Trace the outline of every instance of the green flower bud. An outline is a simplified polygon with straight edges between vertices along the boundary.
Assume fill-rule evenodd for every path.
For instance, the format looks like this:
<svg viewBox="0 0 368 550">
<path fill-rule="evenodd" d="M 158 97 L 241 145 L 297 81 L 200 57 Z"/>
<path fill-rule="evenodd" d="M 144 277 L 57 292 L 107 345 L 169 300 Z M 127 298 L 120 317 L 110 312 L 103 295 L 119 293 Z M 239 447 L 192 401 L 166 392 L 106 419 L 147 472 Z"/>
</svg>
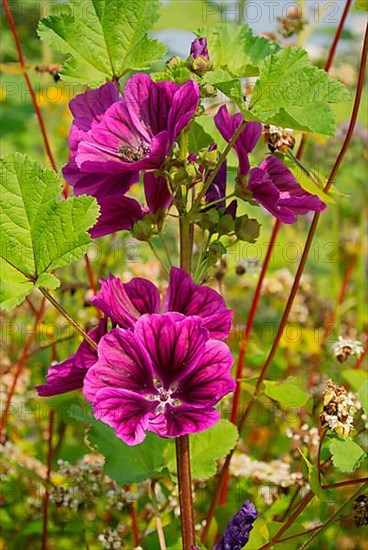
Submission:
<svg viewBox="0 0 368 550">
<path fill-rule="evenodd" d="M 132 228 L 131 233 L 133 237 L 140 241 L 149 241 L 153 235 L 152 223 L 150 219 L 147 217 L 143 219 L 136 222 Z"/>
<path fill-rule="evenodd" d="M 232 216 L 228 214 L 224 214 L 220 219 L 217 228 L 219 235 L 227 235 L 233 232 L 234 230 L 235 224 L 234 220 Z"/>
<path fill-rule="evenodd" d="M 246 241 L 252 243 L 254 243 L 259 236 L 260 232 L 260 226 L 259 222 L 255 219 L 249 219 L 247 214 L 236 219 L 235 224 L 235 233 L 238 239 L 242 241 Z"/>
</svg>

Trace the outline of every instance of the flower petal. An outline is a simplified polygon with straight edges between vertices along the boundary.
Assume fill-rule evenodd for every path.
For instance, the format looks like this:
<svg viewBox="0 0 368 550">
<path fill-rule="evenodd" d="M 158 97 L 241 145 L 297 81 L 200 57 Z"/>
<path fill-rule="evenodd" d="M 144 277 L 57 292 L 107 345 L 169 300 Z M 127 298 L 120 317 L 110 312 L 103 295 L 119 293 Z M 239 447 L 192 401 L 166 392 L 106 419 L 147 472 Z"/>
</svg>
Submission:
<svg viewBox="0 0 368 550">
<path fill-rule="evenodd" d="M 227 168 L 227 163 L 225 160 L 222 164 L 219 170 L 209 188 L 206 193 L 205 198 L 207 203 L 219 200 L 220 199 L 224 199 L 226 195 L 226 190 Z M 224 201 L 219 202 L 214 205 L 217 209 L 225 207 L 225 199 Z M 207 177 L 210 177 L 211 172 L 209 172 Z"/>
<path fill-rule="evenodd" d="M 178 268 L 172 268 L 170 272 L 170 281 L 163 305 L 163 312 L 176 311 L 187 316 L 197 315 L 203 319 L 203 323 L 210 333 L 212 338 L 225 339 L 228 335 L 231 327 L 232 313 L 226 306 L 224 299 L 214 290 L 204 286 L 196 284 L 187 272 Z"/>
<path fill-rule="evenodd" d="M 131 186 L 139 180 L 139 172 L 130 172 L 123 174 L 106 174 L 99 172 L 95 173 L 81 172 L 75 162 L 74 156 L 62 170 L 63 175 L 69 185 L 73 187 L 75 195 L 85 194 L 94 196 L 98 199 L 110 194 L 125 193 L 129 190 Z"/>
<path fill-rule="evenodd" d="M 147 204 L 151 213 L 155 213 L 159 210 L 164 210 L 170 206 L 172 202 L 172 197 L 169 191 L 166 179 L 162 176 L 156 176 L 151 172 L 146 172 L 144 176 L 144 187 Z"/>
<path fill-rule="evenodd" d="M 150 358 L 134 333 L 128 330 L 114 329 L 99 341 L 98 352 L 99 359 L 91 369 L 89 369 L 83 385 L 83 392 L 86 398 L 92 403 L 94 403 L 98 391 L 105 387 L 110 387 L 130 390 L 140 394 L 153 394 L 157 393 L 153 384 L 153 373 Z"/>
<path fill-rule="evenodd" d="M 118 195 L 110 195 L 98 199 L 98 203 L 100 208 L 100 214 L 96 224 L 88 231 L 93 238 L 101 237 L 118 231 L 131 229 L 135 222 L 143 217 L 143 212 L 141 207 L 137 201 L 133 199 L 120 194 Z"/>
<path fill-rule="evenodd" d="M 177 314 L 169 314 L 162 315 L 144 315 L 137 322 L 134 328 L 135 332 L 144 348 L 150 356 L 154 371 L 165 389 L 169 389 L 172 384 L 180 380 L 196 366 L 202 355 L 205 343 L 208 338 L 208 332 L 202 325 L 202 320 L 198 317 L 185 318 L 185 317 L 178 318 Z"/>
<path fill-rule="evenodd" d="M 198 107 L 200 99 L 200 92 L 198 84 L 194 80 L 190 80 L 183 84 L 174 95 L 172 104 L 168 118 L 168 127 L 170 134 L 170 143 L 174 142 L 180 133 L 188 124 L 191 119 L 194 115 Z"/>
<path fill-rule="evenodd" d="M 294 213 L 288 207 L 279 205 L 280 194 L 277 188 L 273 183 L 269 175 L 265 171 L 260 168 L 255 168 L 251 170 L 247 188 L 253 193 L 254 199 L 258 201 L 261 205 L 278 219 L 283 222 L 289 224 L 295 223 L 297 219 Z"/>
<path fill-rule="evenodd" d="M 229 348 L 225 343 L 214 340 L 211 340 L 206 343 L 204 352 L 198 365 L 186 376 L 180 381 L 177 391 L 172 396 L 194 406 L 209 406 L 214 405 L 223 397 L 227 394 L 235 390 L 235 382 L 230 374 L 230 369 L 233 363 L 233 358 Z"/>
<path fill-rule="evenodd" d="M 119 100 L 119 93 L 116 85 L 111 82 L 109 82 L 94 90 L 88 90 L 82 94 L 78 94 L 75 98 L 70 101 L 69 106 L 74 118 L 74 123 L 79 130 L 87 131 L 91 128 L 92 124 L 100 121 L 105 112 L 111 105 Z"/>
<path fill-rule="evenodd" d="M 158 291 L 154 284 L 147 280 L 142 278 L 134 278 L 128 283 L 124 283 L 117 277 L 110 274 L 107 280 L 100 280 L 101 290 L 96 296 L 91 299 L 92 303 L 112 319 L 113 322 L 119 324 L 121 328 L 130 329 L 141 315 L 147 313 L 158 313 L 160 304 L 160 296 Z"/>
<path fill-rule="evenodd" d="M 101 420 L 113 428 L 117 436 L 129 445 L 136 445 L 140 443 L 145 439 L 149 421 L 152 416 L 154 411 L 157 406 L 157 402 L 150 401 L 139 395 L 130 391 L 114 388 L 105 388 L 98 391 L 94 405 L 94 414 L 97 419 Z"/>
<path fill-rule="evenodd" d="M 50 367 L 47 374 L 47 383 L 42 385 L 36 386 L 36 389 L 39 396 L 48 397 L 65 393 L 81 388 L 87 371 L 87 369 L 83 369 L 76 365 L 76 353 L 65 360 L 65 361 Z M 97 359 L 97 353 L 96 355 L 96 361 Z"/>
<path fill-rule="evenodd" d="M 36 387 L 37 392 L 41 396 L 51 396 L 60 394 L 82 388 L 84 379 L 89 368 L 96 363 L 98 358 L 97 351 L 90 346 L 87 342 L 83 341 L 79 347 L 76 353 L 63 362 L 51 366 L 47 374 L 47 383 Z M 107 331 L 107 323 L 106 319 L 102 319 L 97 327 L 88 334 L 97 344 Z"/>
<path fill-rule="evenodd" d="M 235 143 L 234 148 L 237 153 L 239 161 L 239 170 L 240 174 L 245 175 L 249 174 L 250 166 L 248 155 L 251 151 L 252 152 L 262 134 L 262 125 L 257 122 L 247 122 L 244 129 Z M 215 116 L 215 123 L 221 134 L 226 141 L 230 142 L 243 120 L 243 116 L 240 112 L 230 116 L 226 105 L 223 105 Z"/>
<path fill-rule="evenodd" d="M 211 407 L 201 408 L 196 409 L 188 405 L 182 405 L 175 407 L 167 404 L 165 408 L 166 427 L 162 430 L 163 426 L 161 423 L 161 433 L 158 431 L 155 432 L 164 437 L 177 437 L 192 433 L 196 433 L 208 429 L 220 420 L 220 413 L 215 409 Z"/>
</svg>

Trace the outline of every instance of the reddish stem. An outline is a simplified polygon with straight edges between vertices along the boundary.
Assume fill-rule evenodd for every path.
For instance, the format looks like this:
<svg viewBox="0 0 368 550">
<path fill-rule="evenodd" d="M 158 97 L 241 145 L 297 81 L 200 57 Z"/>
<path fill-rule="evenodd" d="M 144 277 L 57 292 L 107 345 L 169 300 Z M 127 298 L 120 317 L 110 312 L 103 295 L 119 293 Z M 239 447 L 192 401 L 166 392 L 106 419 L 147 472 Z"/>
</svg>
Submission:
<svg viewBox="0 0 368 550">
<path fill-rule="evenodd" d="M 138 547 L 140 542 L 140 535 L 139 530 L 137 513 L 135 505 L 135 503 L 133 502 L 130 509 L 130 513 L 132 524 L 132 530 L 134 542 L 135 547 Z"/>
<path fill-rule="evenodd" d="M 49 411 L 49 422 L 48 441 L 47 464 L 47 470 L 45 490 L 43 505 L 43 522 L 42 535 L 41 550 L 47 550 L 48 526 L 48 516 L 49 494 L 49 487 L 51 475 L 52 457 L 53 454 L 52 441 L 53 432 L 55 416 L 55 412 L 52 408 Z"/>
<path fill-rule="evenodd" d="M 368 350 L 368 345 L 364 350 L 362 354 L 358 360 L 355 366 L 355 369 L 359 370 L 362 366 L 364 362 L 364 360 L 367 354 Z"/>
<path fill-rule="evenodd" d="M 43 118 L 41 111 L 39 107 L 33 87 L 28 74 L 28 70 L 25 61 L 20 41 L 13 17 L 9 6 L 7 0 L 2 0 L 6 14 L 15 42 L 19 60 L 29 92 L 31 96 L 32 103 L 36 114 L 43 139 L 45 149 L 50 162 L 55 172 L 57 172 L 57 166 L 52 153 Z M 66 183 L 63 190 L 63 194 L 65 198 L 68 196 L 68 187 Z"/>
<path fill-rule="evenodd" d="M 40 305 L 39 309 L 38 309 L 32 330 L 26 341 L 22 354 L 17 366 L 9 393 L 6 402 L 3 414 L 1 418 L 0 425 L 0 441 L 2 441 L 2 437 L 3 431 L 7 421 L 8 416 L 12 398 L 14 394 L 16 388 L 17 382 L 26 362 L 31 347 L 35 339 L 36 332 L 38 325 L 40 322 L 44 311 L 46 300 L 43 298 Z"/>
<path fill-rule="evenodd" d="M 368 481 L 368 477 L 364 478 L 360 478 L 348 480 L 326 485 L 322 485 L 321 488 L 324 490 L 349 486 L 356 484 L 363 483 L 367 483 Z"/>
<path fill-rule="evenodd" d="M 344 25 L 350 9 L 353 0 L 347 0 L 343 14 L 336 33 L 334 40 L 330 49 L 329 55 L 325 65 L 325 69 L 327 72 L 330 70 L 337 48 L 339 42 L 343 31 Z"/>
<path fill-rule="evenodd" d="M 289 528 L 308 505 L 310 503 L 314 496 L 313 492 L 309 491 L 303 498 L 299 505 L 295 511 L 286 522 L 283 526 L 276 534 L 273 539 L 264 545 L 257 550 L 267 550 L 272 547 L 276 543 L 277 543 L 284 533 Z"/>
<path fill-rule="evenodd" d="M 244 334 L 239 345 L 239 353 L 236 371 L 236 388 L 234 394 L 230 419 L 232 423 L 236 425 L 237 423 L 241 390 L 241 384 L 240 380 L 242 376 L 249 337 L 252 329 L 265 276 L 271 259 L 274 246 L 281 224 L 280 220 L 276 220 L 266 254 L 253 298 Z M 227 469 L 222 485 L 221 500 L 221 504 L 226 504 L 229 481 L 229 473 Z"/>
<path fill-rule="evenodd" d="M 252 329 L 258 304 L 260 297 L 263 284 L 265 277 L 271 258 L 277 235 L 281 226 L 281 222 L 276 219 L 270 241 L 267 251 L 265 259 L 263 263 L 262 268 L 252 302 L 244 334 L 239 345 L 240 352 L 238 357 L 236 373 L 236 387 L 233 400 L 231 415 L 230 419 L 232 423 L 236 424 L 240 397 L 241 383 L 239 380 L 242 376 L 244 361 L 250 334 Z"/>
</svg>

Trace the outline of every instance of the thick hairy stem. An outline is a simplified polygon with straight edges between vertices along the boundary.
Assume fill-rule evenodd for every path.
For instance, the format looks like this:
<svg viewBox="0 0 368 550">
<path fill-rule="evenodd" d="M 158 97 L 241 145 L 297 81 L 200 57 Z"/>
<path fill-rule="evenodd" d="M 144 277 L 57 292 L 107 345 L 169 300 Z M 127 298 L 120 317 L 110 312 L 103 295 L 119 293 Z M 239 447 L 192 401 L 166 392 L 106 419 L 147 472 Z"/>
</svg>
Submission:
<svg viewBox="0 0 368 550">
<path fill-rule="evenodd" d="M 195 543 L 194 516 L 191 476 L 189 436 L 185 435 L 176 439 L 176 452 L 178 479 L 180 512 L 181 526 L 183 550 L 190 550 Z M 180 267 L 190 273 L 191 267 L 191 254 L 192 256 L 190 233 L 190 223 L 187 217 L 180 217 Z"/>
</svg>

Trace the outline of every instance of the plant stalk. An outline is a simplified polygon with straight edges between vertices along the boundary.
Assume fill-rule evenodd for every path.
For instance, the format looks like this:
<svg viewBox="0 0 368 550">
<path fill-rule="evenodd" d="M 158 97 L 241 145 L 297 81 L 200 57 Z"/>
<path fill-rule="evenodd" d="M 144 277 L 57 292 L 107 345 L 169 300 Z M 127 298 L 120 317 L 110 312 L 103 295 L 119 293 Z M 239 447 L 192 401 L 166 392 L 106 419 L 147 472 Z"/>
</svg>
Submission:
<svg viewBox="0 0 368 550">
<path fill-rule="evenodd" d="M 40 288 L 40 290 L 43 295 L 65 318 L 83 337 L 86 342 L 95 350 L 99 349 L 97 345 L 83 329 L 74 319 L 64 308 L 45 288 Z"/>
<path fill-rule="evenodd" d="M 195 544 L 194 518 L 191 473 L 190 456 L 189 435 L 184 435 L 176 439 L 176 454 L 178 481 L 180 513 L 182 540 L 183 550 L 190 550 Z M 179 220 L 180 242 L 180 264 L 181 268 L 190 273 L 191 269 L 192 245 L 191 247 L 191 225 L 189 219 L 183 214 Z"/>
</svg>

